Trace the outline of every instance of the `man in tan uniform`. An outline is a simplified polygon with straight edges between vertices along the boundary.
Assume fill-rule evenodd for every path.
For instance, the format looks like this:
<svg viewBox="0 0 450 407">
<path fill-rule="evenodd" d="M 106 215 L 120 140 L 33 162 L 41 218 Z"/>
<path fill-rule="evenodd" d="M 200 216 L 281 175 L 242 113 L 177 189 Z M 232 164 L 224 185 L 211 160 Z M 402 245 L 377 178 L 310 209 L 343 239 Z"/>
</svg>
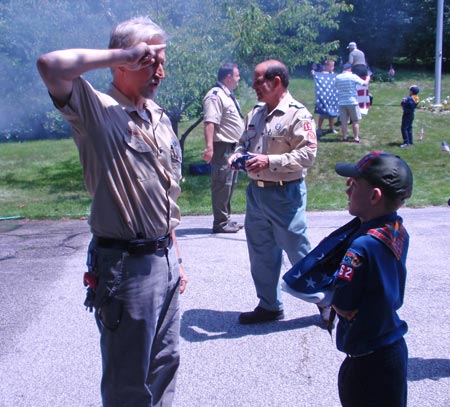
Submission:
<svg viewBox="0 0 450 407">
<path fill-rule="evenodd" d="M 245 121 L 245 131 L 234 154 L 229 158 L 229 164 L 244 153 L 254 156 L 246 161 L 246 168 L 250 181 L 247 190 L 247 202 L 245 226 L 252 275 L 259 301 L 258 305 L 253 311 L 241 313 L 238 320 L 242 324 L 250 324 L 283 319 L 284 315 L 279 283 L 282 261 L 282 251 L 286 252 L 292 264 L 298 263 L 310 250 L 310 243 L 306 233 L 307 228 L 305 215 L 307 195 L 305 180 L 307 169 L 313 165 L 317 150 L 317 141 L 313 116 L 303 105 L 294 99 L 287 89 L 289 82 L 288 70 L 284 64 L 275 60 L 268 60 L 255 66 L 253 84 L 259 103 L 248 115 Z"/>
<path fill-rule="evenodd" d="M 242 116 L 239 105 L 233 93 L 238 85 L 240 77 L 238 68 L 236 64 L 226 63 L 219 68 L 218 75 L 218 82 L 208 92 L 203 100 L 205 148 L 202 159 L 211 164 L 211 195 L 213 214 L 213 233 L 237 233 L 243 226 L 231 220 L 231 201 L 234 188 L 239 174 L 228 167 L 228 158 L 232 154 L 237 143 L 244 130 Z"/>
<path fill-rule="evenodd" d="M 74 140 L 79 150 L 86 188 L 93 199 L 89 221 L 93 235 L 89 250 L 88 261 L 89 273 L 84 277 L 88 288 L 87 307 L 95 309 L 95 316 L 100 333 L 103 370 L 101 388 L 103 407 L 147 407 L 172 405 L 179 360 L 179 293 L 185 290 L 186 280 L 176 252 L 174 228 L 180 221 L 180 212 L 176 202 L 180 189 L 178 183 L 181 176 L 181 150 L 168 118 L 163 111 L 152 99 L 165 74 L 163 66 L 165 62 L 165 32 L 148 18 L 140 17 L 119 24 L 111 34 L 109 49 L 70 49 L 51 52 L 40 57 L 38 61 L 38 69 L 55 105 L 72 126 Z M 95 90 L 81 75 L 90 70 L 110 67 L 114 78 L 107 94 Z"/>
</svg>

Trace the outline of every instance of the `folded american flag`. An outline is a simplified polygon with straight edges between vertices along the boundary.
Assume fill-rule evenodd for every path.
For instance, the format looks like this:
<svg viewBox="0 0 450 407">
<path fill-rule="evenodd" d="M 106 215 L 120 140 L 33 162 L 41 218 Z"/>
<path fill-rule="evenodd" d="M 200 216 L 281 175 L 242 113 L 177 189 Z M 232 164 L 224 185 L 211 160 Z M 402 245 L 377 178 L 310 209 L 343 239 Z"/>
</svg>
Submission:
<svg viewBox="0 0 450 407">
<path fill-rule="evenodd" d="M 315 89 L 315 113 L 324 115 L 333 116 L 335 117 L 339 115 L 339 110 L 338 101 L 337 90 L 334 85 L 336 74 L 326 73 L 314 73 Z"/>
<path fill-rule="evenodd" d="M 450 149 L 449 145 L 445 142 L 447 141 L 442 141 L 441 146 L 442 151 L 449 152 L 450 154 Z"/>
</svg>

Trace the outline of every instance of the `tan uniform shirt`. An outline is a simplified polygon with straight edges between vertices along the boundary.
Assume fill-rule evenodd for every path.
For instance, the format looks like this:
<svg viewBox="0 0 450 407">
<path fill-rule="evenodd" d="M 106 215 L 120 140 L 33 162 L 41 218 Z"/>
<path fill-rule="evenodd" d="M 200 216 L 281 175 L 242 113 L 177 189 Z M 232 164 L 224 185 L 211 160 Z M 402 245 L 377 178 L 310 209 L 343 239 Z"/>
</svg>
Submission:
<svg viewBox="0 0 450 407">
<path fill-rule="evenodd" d="M 226 86 L 219 84 L 221 86 L 216 86 L 210 89 L 203 100 L 204 122 L 210 122 L 216 124 L 213 140 L 215 142 L 237 143 L 244 130 L 244 122 L 240 115 L 239 111 L 232 98 L 231 93 Z"/>
<path fill-rule="evenodd" d="M 268 112 L 267 104 L 258 104 L 248 115 L 245 122 L 245 131 L 239 142 L 236 152 L 254 154 L 266 154 L 269 158 L 269 168 L 262 171 L 255 175 L 249 174 L 252 179 L 268 181 L 289 181 L 304 178 L 307 172 L 307 168 L 313 165 L 317 151 L 317 143 L 314 119 L 310 112 L 287 92 L 276 108 L 272 112 Z"/>
<path fill-rule="evenodd" d="M 167 234 L 180 222 L 180 212 L 176 202 L 180 192 L 178 182 L 181 176 L 181 150 L 168 118 L 157 104 L 150 100 L 145 102 L 145 111 L 142 119 L 127 97 L 112 85 L 108 95 L 97 91 L 84 79 L 79 78 L 74 81 L 73 90 L 69 101 L 64 107 L 57 107 L 71 124 L 73 129 L 73 138 L 79 150 L 80 159 L 83 169 L 85 185 L 92 199 L 90 222 L 92 233 L 98 236 L 128 240 L 140 236 L 147 238 L 157 238 Z"/>
</svg>

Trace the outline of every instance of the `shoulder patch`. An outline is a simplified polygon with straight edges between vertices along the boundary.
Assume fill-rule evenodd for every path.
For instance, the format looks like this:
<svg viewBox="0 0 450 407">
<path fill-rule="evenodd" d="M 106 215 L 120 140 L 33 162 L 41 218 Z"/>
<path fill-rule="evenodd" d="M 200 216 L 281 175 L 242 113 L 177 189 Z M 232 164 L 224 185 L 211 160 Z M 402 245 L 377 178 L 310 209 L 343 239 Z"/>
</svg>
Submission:
<svg viewBox="0 0 450 407">
<path fill-rule="evenodd" d="M 213 95 L 217 95 L 218 94 L 218 90 L 214 90 L 212 93 Z"/>
<path fill-rule="evenodd" d="M 339 270 L 337 276 L 339 278 L 350 282 L 354 275 L 355 270 L 362 265 L 363 261 L 362 257 L 351 249 L 348 249 L 341 262 Z"/>
<path fill-rule="evenodd" d="M 307 141 L 312 143 L 316 143 L 317 141 L 316 133 L 313 131 L 308 131 L 306 135 L 306 139 Z"/>
</svg>

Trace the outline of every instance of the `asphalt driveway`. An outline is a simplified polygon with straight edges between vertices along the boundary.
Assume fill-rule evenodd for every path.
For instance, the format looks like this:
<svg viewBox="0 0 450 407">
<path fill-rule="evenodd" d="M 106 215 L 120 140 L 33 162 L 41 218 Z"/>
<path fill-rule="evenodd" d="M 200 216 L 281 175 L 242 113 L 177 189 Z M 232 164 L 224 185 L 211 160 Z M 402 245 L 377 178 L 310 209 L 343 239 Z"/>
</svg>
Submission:
<svg viewBox="0 0 450 407">
<path fill-rule="evenodd" d="M 174 407 L 338 407 L 337 372 L 344 355 L 336 350 L 334 342 L 323 328 L 314 306 L 284 294 L 286 320 L 255 326 L 243 326 L 236 324 L 239 312 L 250 310 L 257 304 L 251 279 L 244 231 L 231 235 L 211 234 L 212 217 L 206 216 L 196 217 L 184 217 L 177 234 L 189 281 L 188 288 L 182 299 L 182 361 Z M 90 237 L 86 220 L 46 221 L 8 220 L 0 223 L 0 407 L 99 407 L 101 403 L 99 393 L 101 366 L 99 351 L 99 338 L 93 316 L 83 308 L 84 290 L 81 279 L 85 269 L 85 250 Z M 448 258 L 450 235 L 450 208 L 444 207 L 400 210 L 411 237 L 406 296 L 401 315 L 410 324 L 406 340 L 409 347 L 409 407 L 450 407 L 450 342 L 448 338 L 450 315 L 450 267 Z M 346 212 L 308 212 L 309 233 L 313 245 L 350 218 Z M 287 260 L 284 265 L 286 271 L 289 267 Z M 235 217 L 243 221 L 243 214 Z"/>
</svg>

